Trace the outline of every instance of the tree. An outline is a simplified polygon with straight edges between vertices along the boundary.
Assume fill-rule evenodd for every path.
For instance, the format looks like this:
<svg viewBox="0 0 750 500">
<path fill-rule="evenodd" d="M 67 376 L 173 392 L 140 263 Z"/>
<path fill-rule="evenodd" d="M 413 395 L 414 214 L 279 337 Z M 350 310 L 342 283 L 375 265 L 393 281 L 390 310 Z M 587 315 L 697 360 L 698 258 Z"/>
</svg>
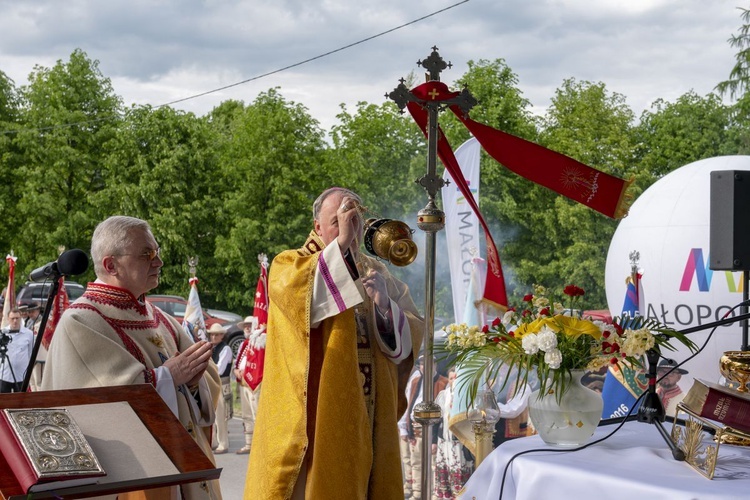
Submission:
<svg viewBox="0 0 750 500">
<path fill-rule="evenodd" d="M 19 109 L 19 103 L 18 94 L 13 81 L 2 71 L 0 71 L 0 122 L 7 124 L 17 121 Z M 8 132 L 4 128 L 2 132 Z"/>
<path fill-rule="evenodd" d="M 340 124 L 333 127 L 331 134 L 334 147 L 327 155 L 326 167 L 331 185 L 340 185 L 350 188 L 359 193 L 370 210 L 370 216 L 404 219 L 416 218 L 416 211 L 424 205 L 424 195 L 422 189 L 414 182 L 416 178 L 409 166 L 415 157 L 425 158 L 424 137 L 410 118 L 400 114 L 395 104 L 389 101 L 378 105 L 359 102 L 354 116 L 343 107 L 338 117 Z"/>
<path fill-rule="evenodd" d="M 506 253 L 517 262 L 515 269 L 519 281 L 526 283 L 538 283 L 559 290 L 571 282 L 587 290 L 587 306 L 591 308 L 605 308 L 604 270 L 608 246 L 617 223 L 583 205 L 578 204 L 537 185 L 528 188 L 526 199 L 519 201 L 516 221 L 520 229 L 518 237 L 506 247 Z M 634 146 L 632 131 L 633 114 L 622 95 L 608 92 L 604 84 L 566 79 L 557 91 L 543 120 L 539 140 L 541 145 L 567 155 L 592 167 L 620 177 L 629 177 L 632 172 L 632 161 Z"/>
<path fill-rule="evenodd" d="M 740 8 L 741 14 L 741 18 L 744 24 L 739 28 L 739 33 L 730 37 L 729 42 L 731 46 L 739 50 L 735 56 L 736 62 L 731 71 L 728 79 L 717 84 L 716 89 L 722 96 L 729 94 L 731 99 L 737 99 L 741 97 L 747 89 L 750 82 L 750 9 Z"/>
<path fill-rule="evenodd" d="M 537 127 L 530 111 L 531 103 L 524 97 L 518 86 L 518 77 L 502 58 L 493 61 L 481 60 L 477 62 L 469 61 L 467 73 L 457 80 L 456 85 L 467 88 L 479 103 L 469 112 L 472 119 L 510 134 L 534 141 L 538 134 Z M 509 244 L 519 237 L 523 221 L 528 216 L 521 209 L 533 184 L 509 170 L 484 153 L 481 158 L 480 197 L 479 204 L 484 217 L 490 227 L 499 252 L 506 279 L 506 286 L 511 296 L 516 288 L 524 289 L 532 284 L 517 279 L 516 266 L 520 264 L 520 258 L 508 252 Z M 450 113 L 443 113 L 441 124 L 454 149 L 469 138 L 469 131 Z"/>
<path fill-rule="evenodd" d="M 20 89 L 21 108 L 19 119 L 21 126 L 13 142 L 21 153 L 17 173 L 24 183 L 15 185 L 17 201 L 15 210 L 24 227 L 31 228 L 15 235 L 19 258 L 19 273 L 56 258 L 59 246 L 88 248 L 94 223 L 92 216 L 94 210 L 89 197 L 103 188 L 101 169 L 106 144 L 114 138 L 120 118 L 121 105 L 120 98 L 114 93 L 109 79 L 104 77 L 99 70 L 97 61 L 90 60 L 83 51 L 77 49 L 72 53 L 68 62 L 58 61 L 52 69 L 36 66 L 29 78 L 29 84 Z"/>
<path fill-rule="evenodd" d="M 732 125 L 732 110 L 723 104 L 717 95 L 712 94 L 702 97 L 691 91 L 679 97 L 673 104 L 658 98 L 649 109 L 641 114 L 639 125 L 635 129 L 637 140 L 637 182 L 640 192 L 666 174 L 686 164 L 706 158 L 727 154 L 736 154 L 739 147 L 740 130 Z"/>
<path fill-rule="evenodd" d="M 301 246 L 312 227 L 311 205 L 315 197 L 327 184 L 328 175 L 322 167 L 325 148 L 322 131 L 304 106 L 284 99 L 277 89 L 272 89 L 259 95 L 254 102 L 241 110 L 235 106 L 230 110 L 223 108 L 211 113 L 210 120 L 214 126 L 224 130 L 218 140 L 221 153 L 221 179 L 230 189 L 224 198 L 222 208 L 230 217 L 229 228 L 217 237 L 215 257 L 218 264 L 237 280 L 237 285 L 226 288 L 217 295 L 218 299 L 234 308 L 251 309 L 259 271 L 257 257 L 258 253 L 266 253 L 270 259 L 280 251 Z M 219 118 L 233 114 L 231 122 Z M 229 134 L 221 123 L 229 123 Z"/>
<path fill-rule="evenodd" d="M 216 237 L 228 230 L 229 214 L 223 210 L 223 198 L 230 187 L 226 185 L 220 171 L 218 155 L 215 147 L 216 135 L 205 119 L 167 107 L 155 109 L 148 106 L 138 106 L 128 110 L 116 138 L 107 145 L 107 153 L 102 174 L 104 185 L 92 198 L 97 222 L 115 214 L 134 216 L 148 221 L 162 249 L 163 270 L 159 292 L 186 296 L 188 291 L 188 257 L 197 256 L 199 260 L 198 275 L 201 279 L 201 295 L 206 297 L 209 303 L 219 299 L 224 291 L 222 284 L 238 276 L 227 275 L 224 268 L 215 261 Z"/>
<path fill-rule="evenodd" d="M 15 228 L 21 226 L 21 219 L 15 214 L 15 208 L 17 197 L 16 185 L 21 178 L 18 174 L 19 154 L 18 148 L 14 144 L 14 138 L 18 128 L 18 120 L 19 108 L 18 93 L 12 80 L 0 70 L 0 246 L 0 252 L 19 249 L 14 247 L 16 234 Z M 7 267 L 3 266 L 2 276 Z"/>
<path fill-rule="evenodd" d="M 493 61 L 483 60 L 476 61 L 470 60 L 467 64 L 469 70 L 455 82 L 455 88 L 467 88 L 478 102 L 470 112 L 471 118 L 486 125 L 529 140 L 534 140 L 537 134 L 535 123 L 530 111 L 531 103 L 526 99 L 518 86 L 519 78 L 501 57 Z M 441 120 L 441 126 L 450 142 L 456 147 L 468 139 L 470 135 L 467 129 L 450 113 L 445 113 Z"/>
</svg>

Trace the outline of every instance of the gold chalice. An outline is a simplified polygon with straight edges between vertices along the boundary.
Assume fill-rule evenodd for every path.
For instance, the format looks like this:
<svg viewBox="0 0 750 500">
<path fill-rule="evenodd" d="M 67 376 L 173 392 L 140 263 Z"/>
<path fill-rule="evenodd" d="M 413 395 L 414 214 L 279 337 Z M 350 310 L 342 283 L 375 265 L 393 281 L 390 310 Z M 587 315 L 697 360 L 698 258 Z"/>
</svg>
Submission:
<svg viewBox="0 0 750 500">
<path fill-rule="evenodd" d="M 738 383 L 737 391 L 745 393 L 750 392 L 747 387 L 747 384 L 750 379 L 750 351 L 726 351 L 720 359 L 720 372 L 728 380 Z"/>
</svg>

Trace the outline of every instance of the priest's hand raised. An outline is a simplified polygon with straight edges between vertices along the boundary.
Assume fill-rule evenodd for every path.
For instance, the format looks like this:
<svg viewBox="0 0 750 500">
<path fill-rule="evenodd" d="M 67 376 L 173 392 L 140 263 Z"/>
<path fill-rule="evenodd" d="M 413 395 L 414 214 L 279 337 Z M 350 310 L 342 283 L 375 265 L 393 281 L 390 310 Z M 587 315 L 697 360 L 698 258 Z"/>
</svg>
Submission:
<svg viewBox="0 0 750 500">
<path fill-rule="evenodd" d="M 346 252 L 348 250 L 357 251 L 363 228 L 362 218 L 359 211 L 357 202 L 353 198 L 345 197 L 342 202 L 336 213 L 336 223 L 338 227 L 338 235 L 336 239 L 339 246 L 342 252 Z"/>
<path fill-rule="evenodd" d="M 175 387 L 185 384 L 192 386 L 197 385 L 199 381 L 206 369 L 211 358 L 212 346 L 211 342 L 199 341 L 189 347 L 184 351 L 165 361 L 163 366 L 168 368 L 172 377 Z"/>
</svg>

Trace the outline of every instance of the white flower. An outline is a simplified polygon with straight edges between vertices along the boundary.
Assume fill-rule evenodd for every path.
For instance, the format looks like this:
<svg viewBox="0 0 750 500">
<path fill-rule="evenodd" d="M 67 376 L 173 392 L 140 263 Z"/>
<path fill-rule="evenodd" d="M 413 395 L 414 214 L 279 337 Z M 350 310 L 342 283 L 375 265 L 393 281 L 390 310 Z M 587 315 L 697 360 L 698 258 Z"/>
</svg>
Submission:
<svg viewBox="0 0 750 500">
<path fill-rule="evenodd" d="M 557 337 L 555 332 L 546 325 L 540 330 L 540 331 L 537 335 L 537 342 L 539 349 L 545 352 L 549 352 L 557 349 Z"/>
<path fill-rule="evenodd" d="M 468 328 L 467 339 L 467 345 L 470 347 L 481 347 L 486 345 L 487 339 L 486 335 L 482 332 L 480 328 L 476 326 L 472 326 Z"/>
<path fill-rule="evenodd" d="M 533 306 L 538 309 L 542 309 L 549 306 L 549 302 L 550 303 L 548 298 L 544 297 L 535 296 L 533 300 Z"/>
<path fill-rule="evenodd" d="M 626 330 L 625 335 L 625 340 L 621 344 L 621 350 L 625 352 L 628 356 L 637 357 L 643 355 L 646 351 L 654 346 L 655 340 L 649 329 L 644 328 L 637 330 Z"/>
<path fill-rule="evenodd" d="M 452 324 L 443 328 L 448 333 L 447 340 L 448 347 L 453 350 L 460 350 L 477 347 L 483 347 L 487 341 L 486 337 L 479 327 L 475 326 L 470 327 L 465 324 Z"/>
<path fill-rule="evenodd" d="M 522 337 L 522 346 L 526 354 L 533 355 L 538 354 L 539 348 L 537 334 L 531 333 Z"/>
<path fill-rule="evenodd" d="M 608 366 L 610 363 L 610 357 L 600 356 L 594 356 L 586 367 L 586 371 L 596 371 L 605 366 Z"/>
<path fill-rule="evenodd" d="M 544 360 L 547 365 L 552 369 L 557 369 L 560 367 L 562 360 L 562 354 L 559 349 L 555 348 L 545 353 Z"/>
</svg>

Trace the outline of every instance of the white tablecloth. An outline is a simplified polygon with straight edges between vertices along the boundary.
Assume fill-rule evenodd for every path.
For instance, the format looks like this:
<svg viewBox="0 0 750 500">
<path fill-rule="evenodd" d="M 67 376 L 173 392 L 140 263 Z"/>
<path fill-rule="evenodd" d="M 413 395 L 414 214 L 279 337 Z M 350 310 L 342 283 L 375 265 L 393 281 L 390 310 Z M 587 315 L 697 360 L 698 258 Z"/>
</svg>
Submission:
<svg viewBox="0 0 750 500">
<path fill-rule="evenodd" d="M 719 448 L 719 458 L 714 479 L 708 480 L 684 462 L 675 461 L 655 425 L 629 421 L 608 440 L 580 451 L 562 453 L 548 451 L 554 447 L 545 444 L 537 435 L 506 442 L 493 451 L 475 472 L 466 485 L 460 500 L 499 500 L 503 471 L 510 458 L 518 452 L 533 449 L 543 450 L 517 457 L 508 469 L 501 500 L 603 500 L 750 500 L 750 449 L 723 445 Z M 616 425 L 599 427 L 592 440 L 598 439 L 613 431 Z M 671 424 L 665 423 L 666 430 L 671 433 Z"/>
</svg>

